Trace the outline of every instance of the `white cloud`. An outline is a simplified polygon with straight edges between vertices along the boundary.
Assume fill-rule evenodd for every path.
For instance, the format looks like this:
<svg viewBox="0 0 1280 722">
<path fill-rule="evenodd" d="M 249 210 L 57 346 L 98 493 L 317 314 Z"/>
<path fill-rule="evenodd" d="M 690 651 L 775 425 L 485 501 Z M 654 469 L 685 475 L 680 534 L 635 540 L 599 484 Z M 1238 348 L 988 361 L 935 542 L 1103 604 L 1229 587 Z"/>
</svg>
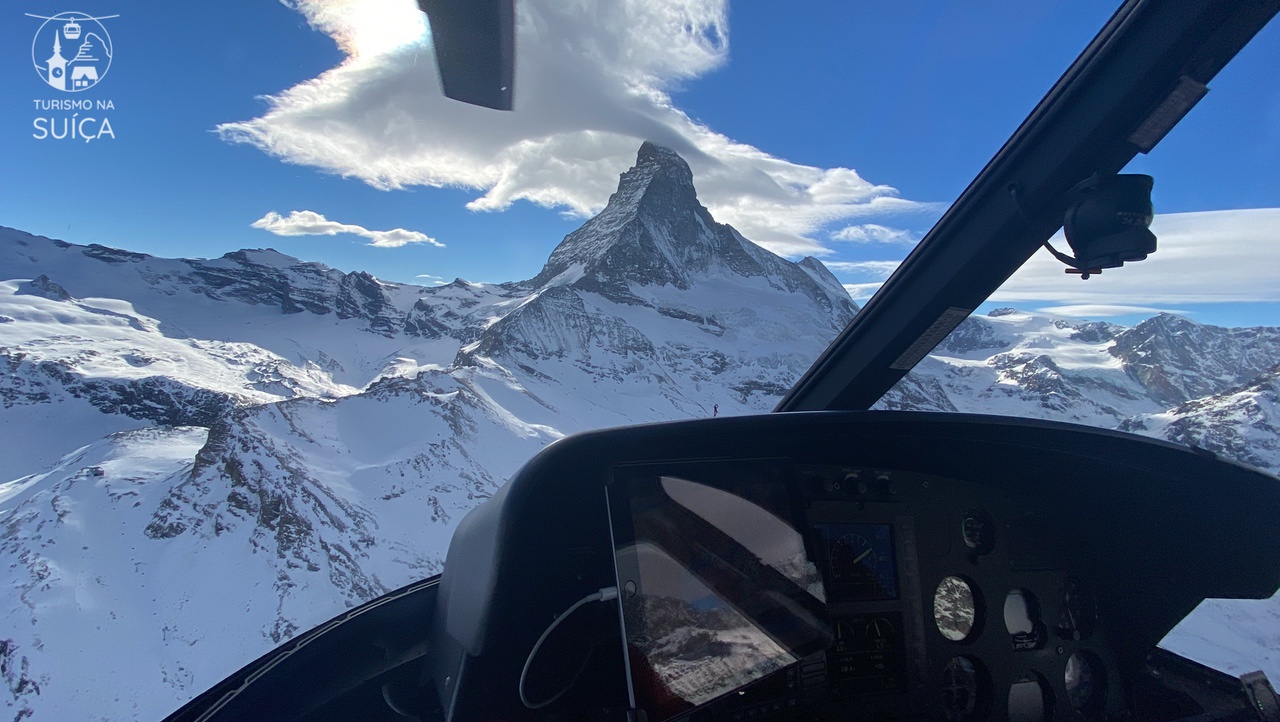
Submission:
<svg viewBox="0 0 1280 722">
<path fill-rule="evenodd" d="M 312 28 L 330 35 L 347 54 L 355 56 L 368 56 L 386 53 L 419 41 L 428 31 L 426 19 L 413 0 L 380 0 L 376 2 L 361 0 L 332 0 L 323 3 L 292 0 L 282 0 L 283 4 L 302 13 Z"/>
<path fill-rule="evenodd" d="M 1085 281 L 1064 272 L 1064 266 L 1045 251 L 1039 251 L 991 296 L 990 301 L 1023 306 L 1036 303 L 1040 311 L 1067 316 L 1096 317 L 1166 312 L 1187 315 L 1191 305 L 1230 302 L 1280 302 L 1280 208 L 1157 215 L 1152 227 L 1158 238 L 1158 250 L 1145 261 L 1108 270 Z M 898 260 L 828 261 L 823 263 L 843 281 L 851 296 L 860 301 L 870 296 L 899 265 Z M 1060 232 L 1052 241 L 1060 250 L 1068 249 Z"/>
<path fill-rule="evenodd" d="M 867 279 L 860 282 L 843 283 L 844 288 L 855 301 L 861 302 L 871 297 L 899 265 L 901 261 L 889 260 L 872 260 L 870 261 L 824 261 L 824 265 L 838 277 L 858 279 Z"/>
<path fill-rule="evenodd" d="M 751 239 L 784 255 L 830 252 L 812 236 L 829 224 L 848 219 L 878 219 L 906 212 L 935 212 L 937 207 L 900 198 L 893 187 L 871 183 L 849 168 L 821 168 L 793 163 L 732 140 L 699 123 L 675 106 L 669 92 L 682 81 L 698 77 L 726 63 L 728 51 L 727 0 L 529 0 L 518 3 L 515 111 L 506 113 L 466 105 L 443 98 L 427 34 L 405 44 L 404 33 L 385 29 L 386 17 L 409 19 L 416 11 L 413 0 L 290 0 L 316 28 L 333 36 L 350 55 L 342 65 L 267 99 L 269 107 L 260 118 L 218 126 L 222 138 L 253 145 L 286 161 L 349 176 L 386 190 L 418 185 L 463 187 L 483 192 L 467 206 L 475 210 L 500 210 L 521 199 L 584 217 L 599 210 L 615 187 L 618 175 L 632 164 L 641 139 L 672 147 L 690 162 L 702 200 L 721 221 L 731 223 Z"/>
<path fill-rule="evenodd" d="M 842 285 L 845 289 L 854 300 L 860 302 L 864 301 L 874 295 L 883 284 L 883 280 L 879 282 L 861 283 L 852 284 L 848 283 Z"/>
<path fill-rule="evenodd" d="M 870 223 L 847 226 L 831 233 L 830 238 L 837 241 L 847 241 L 857 243 L 875 243 L 913 245 L 919 241 L 920 237 L 908 231 L 884 226 L 884 225 Z"/>
<path fill-rule="evenodd" d="M 419 274 L 414 277 L 417 279 L 422 279 L 427 281 L 432 285 L 445 285 L 446 283 L 443 277 L 430 274 Z"/>
<path fill-rule="evenodd" d="M 873 260 L 871 261 L 825 261 L 824 265 L 835 274 L 842 275 L 848 275 L 883 280 L 887 279 L 901 262 L 894 260 Z"/>
<path fill-rule="evenodd" d="M 1115 304 L 1079 304 L 1071 305 L 1052 306 L 1036 310 L 1042 313 L 1081 318 L 1106 317 L 1129 315 L 1151 315 L 1161 313 L 1168 313 L 1180 315 L 1190 315 L 1194 312 L 1184 310 Z"/>
<path fill-rule="evenodd" d="M 1064 273 L 1064 266 L 1041 249 L 991 297 L 994 302 L 1051 302 L 1059 305 L 1140 306 L 1157 308 L 1174 305 L 1233 302 L 1280 302 L 1280 208 L 1157 215 L 1152 227 L 1158 238 L 1158 250 L 1146 260 L 1104 272 L 1085 281 Z M 1068 249 L 1060 233 L 1052 242 L 1061 250 Z"/>
<path fill-rule="evenodd" d="M 291 211 L 288 216 L 282 216 L 273 210 L 250 225 L 281 236 L 334 235 L 345 233 L 360 236 L 370 240 L 369 246 L 388 248 L 402 247 L 409 244 L 424 243 L 444 248 L 443 244 L 421 232 L 399 228 L 383 231 L 370 230 L 359 225 L 347 224 L 329 220 L 322 215 L 313 211 Z"/>
</svg>

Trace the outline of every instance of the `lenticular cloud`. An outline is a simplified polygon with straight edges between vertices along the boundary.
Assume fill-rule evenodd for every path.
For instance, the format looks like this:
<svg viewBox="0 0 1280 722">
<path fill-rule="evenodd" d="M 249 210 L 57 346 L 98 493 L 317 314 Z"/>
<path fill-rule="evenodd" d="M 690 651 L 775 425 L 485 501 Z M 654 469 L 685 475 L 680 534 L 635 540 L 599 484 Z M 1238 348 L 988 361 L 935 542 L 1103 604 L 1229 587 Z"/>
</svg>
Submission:
<svg viewBox="0 0 1280 722">
<path fill-rule="evenodd" d="M 476 211 L 500 211 L 519 199 L 584 217 L 600 210 L 643 139 L 675 149 L 692 164 L 703 202 L 721 219 L 772 250 L 790 255 L 828 251 L 812 237 L 826 225 L 844 219 L 878 219 L 935 208 L 900 198 L 894 188 L 869 182 L 852 169 L 802 166 L 734 141 L 693 120 L 675 105 L 669 91 L 679 82 L 704 75 L 726 63 L 729 40 L 725 0 L 534 0 L 518 3 L 516 109 L 508 114 L 463 104 L 443 98 L 427 29 L 413 0 L 297 0 L 293 4 L 314 28 L 331 36 L 348 55 L 341 65 L 267 99 L 270 108 L 258 118 L 220 125 L 217 130 L 226 141 L 251 144 L 283 160 L 358 179 L 383 190 L 414 186 L 461 187 L 480 192 L 467 206 Z"/>
</svg>

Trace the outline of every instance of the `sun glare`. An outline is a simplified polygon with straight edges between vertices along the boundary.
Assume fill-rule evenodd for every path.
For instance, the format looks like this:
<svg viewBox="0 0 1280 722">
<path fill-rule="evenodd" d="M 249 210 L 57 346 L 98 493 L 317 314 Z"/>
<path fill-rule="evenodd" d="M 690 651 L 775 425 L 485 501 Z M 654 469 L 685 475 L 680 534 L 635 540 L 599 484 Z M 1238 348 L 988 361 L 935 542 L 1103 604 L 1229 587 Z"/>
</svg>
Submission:
<svg viewBox="0 0 1280 722">
<path fill-rule="evenodd" d="M 365 0 L 351 3 L 345 14 L 344 48 L 353 56 L 373 56 L 389 52 L 426 38 L 428 29 L 425 17 L 413 0 Z"/>
</svg>

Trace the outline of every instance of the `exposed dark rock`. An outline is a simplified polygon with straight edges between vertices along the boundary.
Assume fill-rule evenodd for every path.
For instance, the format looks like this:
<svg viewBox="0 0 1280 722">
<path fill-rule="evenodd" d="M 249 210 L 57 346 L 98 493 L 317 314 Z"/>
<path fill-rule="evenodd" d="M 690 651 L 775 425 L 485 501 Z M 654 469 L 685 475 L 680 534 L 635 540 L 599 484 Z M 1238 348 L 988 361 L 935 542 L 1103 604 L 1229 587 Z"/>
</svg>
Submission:
<svg viewBox="0 0 1280 722">
<path fill-rule="evenodd" d="M 813 257 L 794 264 L 753 244 L 728 225 L 717 223 L 698 200 L 689 165 L 673 151 L 646 141 L 639 150 L 636 165 L 624 173 L 606 208 L 563 240 L 552 253 L 542 271 L 524 285 L 535 288 L 561 284 L 600 294 L 617 302 L 634 305 L 640 303 L 630 286 L 672 286 L 686 290 L 700 274 L 724 274 L 764 279 L 777 290 L 804 293 L 826 312 L 833 326 L 841 329 L 858 309 L 832 274 Z"/>
<path fill-rule="evenodd" d="M 56 301 L 67 301 L 72 300 L 71 294 L 63 287 L 50 279 L 47 275 L 42 274 L 29 282 L 23 283 L 17 291 L 17 295 L 33 295 Z"/>
<path fill-rule="evenodd" d="M 979 317 L 970 316 L 962 321 L 936 348 L 935 352 L 946 352 L 962 354 L 986 350 L 1005 348 L 1010 345 L 1011 341 L 998 337 L 991 325 Z"/>
<path fill-rule="evenodd" d="M 1185 402 L 1165 413 L 1127 419 L 1120 426 L 1121 430 L 1157 435 L 1169 441 L 1207 450 L 1224 457 L 1280 474 L 1280 419 L 1276 414 L 1280 407 L 1280 365 L 1276 365 L 1245 384 L 1218 394 Z"/>
<path fill-rule="evenodd" d="M 0 348 L 0 369 L 6 372 L 0 383 L 0 401 L 5 406 L 45 402 L 50 400 L 50 388 L 63 388 L 73 396 L 87 401 L 105 413 L 121 414 L 165 426 L 209 426 L 222 415 L 237 406 L 237 400 L 229 395 L 191 386 L 167 376 L 152 376 L 139 379 L 119 379 L 87 378 L 76 373 L 64 364 L 51 361 L 30 362 L 24 354 Z"/>
<path fill-rule="evenodd" d="M 1127 373 L 1145 387 L 1154 398 L 1170 407 L 1192 399 L 1219 394 L 1251 380 L 1274 366 L 1280 358 L 1280 328 L 1226 328 L 1201 324 L 1170 314 L 1159 314 L 1116 336 L 1111 353 L 1121 360 Z"/>
<path fill-rule="evenodd" d="M 87 256 L 112 264 L 119 264 L 144 261 L 150 257 L 145 254 L 127 251 L 108 247 L 97 244 L 89 244 L 82 252 Z M 65 247 L 71 245 L 67 243 Z"/>
<path fill-rule="evenodd" d="M 12 719 L 16 722 L 33 717 L 35 712 L 31 704 L 41 693 L 41 685 L 31 672 L 29 658 L 19 653 L 19 646 L 11 639 L 0 639 L 0 676 L 10 696 L 9 709 L 14 715 Z"/>
<path fill-rule="evenodd" d="M 1083 322 L 1070 325 L 1075 330 L 1069 335 L 1070 339 L 1088 343 L 1102 343 L 1113 339 L 1120 333 L 1124 331 L 1124 327 L 1104 322 Z"/>
<path fill-rule="evenodd" d="M 876 409 L 910 411 L 935 411 L 956 412 L 957 409 L 940 382 L 935 377 L 913 374 L 908 374 L 890 389 L 875 405 Z"/>
</svg>

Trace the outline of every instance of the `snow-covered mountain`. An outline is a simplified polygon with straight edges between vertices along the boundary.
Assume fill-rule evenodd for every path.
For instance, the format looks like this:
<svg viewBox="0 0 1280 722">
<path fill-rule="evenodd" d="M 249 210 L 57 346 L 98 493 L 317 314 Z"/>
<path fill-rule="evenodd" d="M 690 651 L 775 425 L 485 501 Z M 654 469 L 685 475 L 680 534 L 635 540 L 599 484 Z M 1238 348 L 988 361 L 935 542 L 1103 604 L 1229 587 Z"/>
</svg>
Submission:
<svg viewBox="0 0 1280 722">
<path fill-rule="evenodd" d="M 858 310 L 838 282 L 815 258 L 793 263 L 755 246 L 700 206 L 687 164 L 671 151 L 646 143 L 603 212 L 564 239 L 534 279 L 508 284 L 404 285 L 304 262 L 270 250 L 240 251 L 213 260 L 165 259 L 95 246 L 80 246 L 0 228 L 0 455 L 0 566 L 9 583 L 0 588 L 0 701 L 12 716 L 40 719 L 157 719 L 258 654 L 349 606 L 438 571 L 455 522 L 543 446 L 566 434 L 615 424 L 767 411 Z M 1220 329 L 1162 315 L 1130 329 L 1006 310 L 968 320 L 882 402 L 887 407 L 996 412 L 1118 426 L 1200 444 L 1274 471 L 1280 468 L 1275 419 L 1280 330 Z M 1229 652 L 1239 665 L 1268 668 L 1268 644 Z M 1219 622 L 1211 615 L 1191 632 Z"/>
<path fill-rule="evenodd" d="M 879 403 L 884 408 L 992 413 L 1075 422 L 1142 433 L 1219 452 L 1226 457 L 1276 473 L 1280 471 L 1280 441 L 1275 410 L 1277 363 L 1280 359 L 1280 328 L 1224 328 L 1197 323 L 1171 314 L 1159 314 L 1131 328 L 1106 323 L 1070 320 L 1000 308 L 986 316 L 968 318 Z"/>
<path fill-rule="evenodd" d="M 1280 474 L 1280 365 L 1276 365 L 1246 383 L 1222 392 L 1185 402 L 1167 411 L 1128 419 L 1119 427 L 1124 430 L 1158 436 L 1175 442 L 1207 449 L 1228 458 Z"/>
<path fill-rule="evenodd" d="M 837 280 L 814 258 L 795 263 L 773 256 L 712 219 L 697 200 L 688 166 L 670 151 L 646 144 L 605 211 L 559 245 L 543 271 L 528 282 L 497 285 L 455 283 L 431 288 L 392 284 L 263 251 L 240 251 L 212 261 L 169 260 L 0 230 L 0 279 L 0 330 L 0 362 L 6 365 L 0 428 L 22 440 L 0 448 L 0 563 L 12 580 L 0 602 L 9 632 L 0 636 L 13 713 L 33 710 L 40 718 L 157 717 L 279 641 L 361 601 L 437 571 L 455 522 L 541 447 L 567 433 L 630 422 L 768 410 L 857 310 Z M 111 673 L 76 674 L 75 662 L 107 648 L 114 651 Z"/>
</svg>

